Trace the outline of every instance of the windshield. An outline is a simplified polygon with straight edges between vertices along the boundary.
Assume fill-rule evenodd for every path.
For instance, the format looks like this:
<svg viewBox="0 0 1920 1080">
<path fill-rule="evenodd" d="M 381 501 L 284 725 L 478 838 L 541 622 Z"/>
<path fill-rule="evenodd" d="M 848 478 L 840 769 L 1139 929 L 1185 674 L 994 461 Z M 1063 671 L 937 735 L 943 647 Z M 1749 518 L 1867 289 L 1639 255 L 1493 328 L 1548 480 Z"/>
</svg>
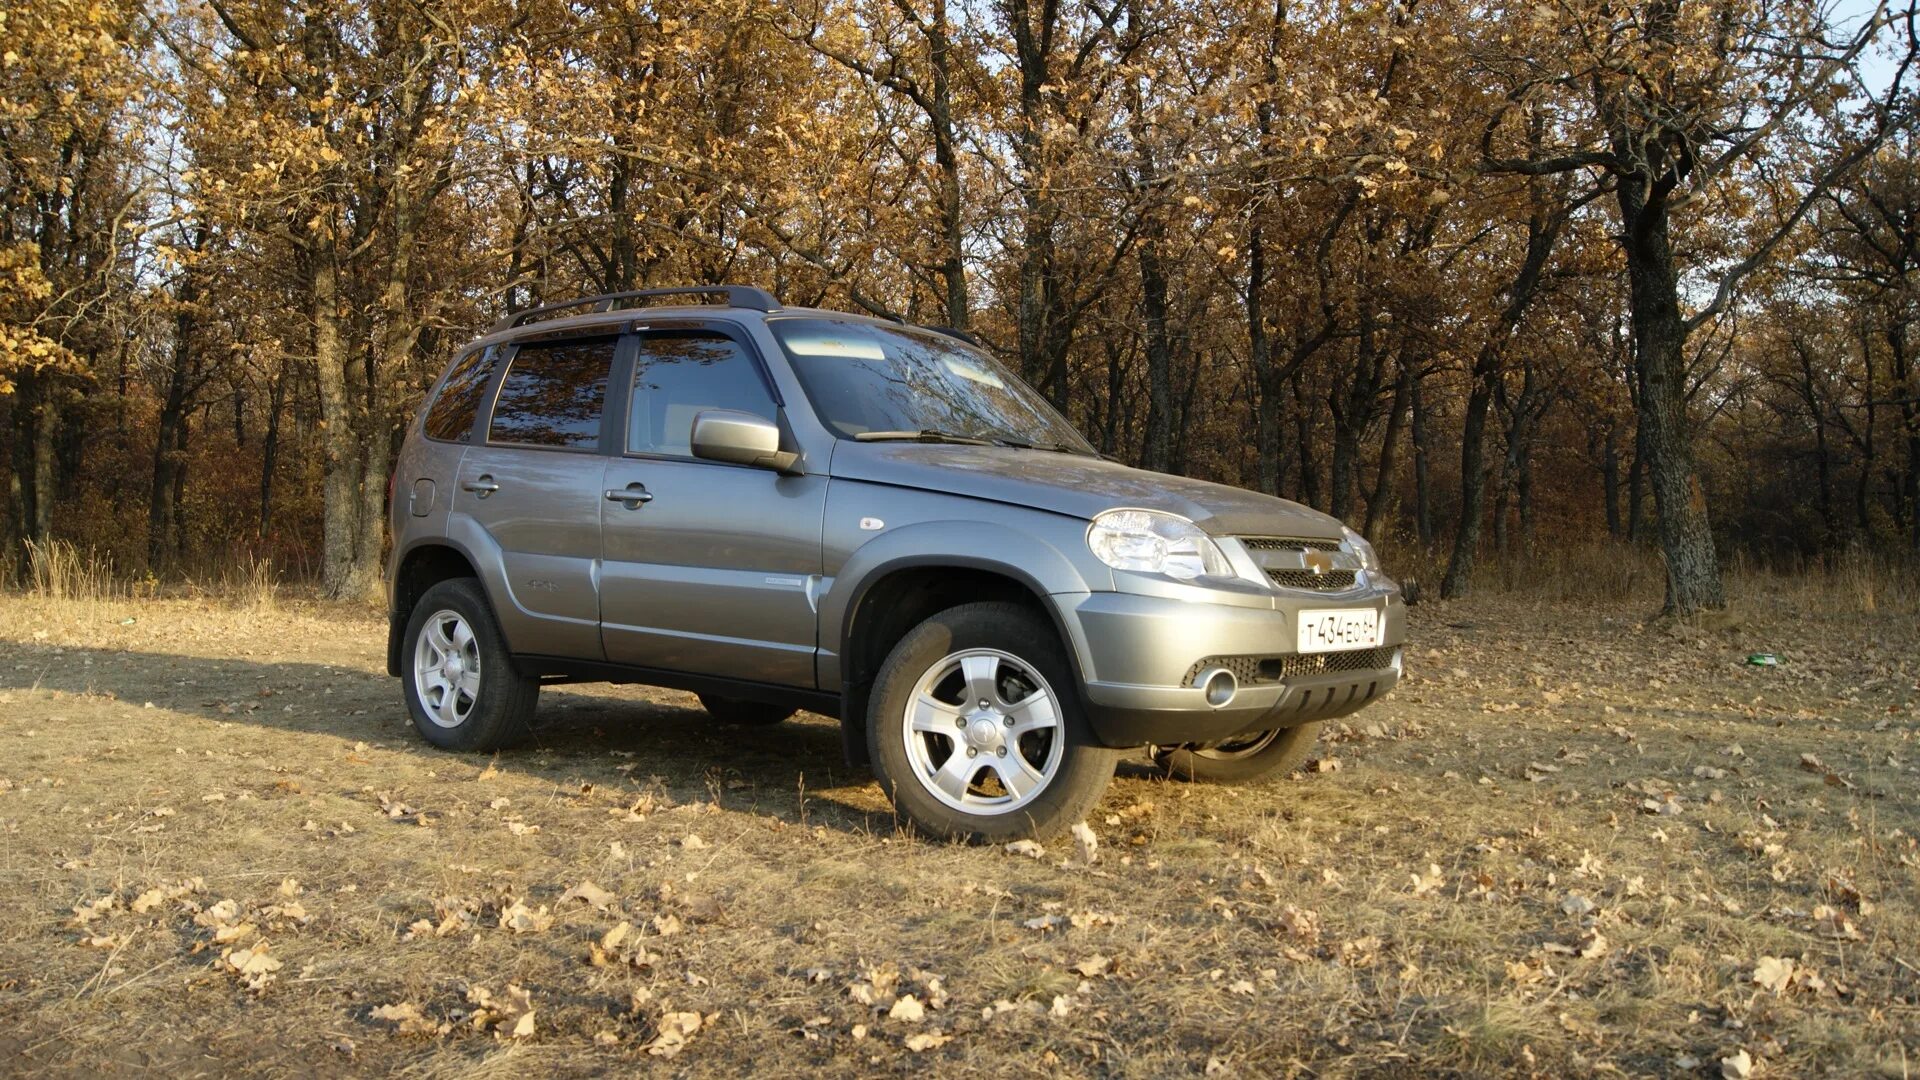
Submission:
<svg viewBox="0 0 1920 1080">
<path fill-rule="evenodd" d="M 839 437 L 866 441 L 879 439 L 978 440 L 1092 454 L 1091 446 L 1036 392 L 984 352 L 943 334 L 819 318 L 782 318 L 767 323 L 783 347 L 819 418 Z"/>
</svg>

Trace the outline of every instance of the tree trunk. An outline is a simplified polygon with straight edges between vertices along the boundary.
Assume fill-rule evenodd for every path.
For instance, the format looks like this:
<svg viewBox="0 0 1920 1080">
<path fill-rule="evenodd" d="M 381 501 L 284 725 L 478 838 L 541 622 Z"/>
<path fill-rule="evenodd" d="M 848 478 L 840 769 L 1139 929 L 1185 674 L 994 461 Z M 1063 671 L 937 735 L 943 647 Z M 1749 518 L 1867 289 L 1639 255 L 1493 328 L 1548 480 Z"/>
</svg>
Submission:
<svg viewBox="0 0 1920 1080">
<path fill-rule="evenodd" d="M 1890 372 L 1890 385 L 1898 401 L 1905 448 L 1904 470 L 1900 478 L 1901 494 L 1895 496 L 1895 504 L 1905 506 L 1896 517 L 1904 517 L 1909 531 L 1909 544 L 1920 552 L 1920 401 L 1920 387 L 1912 377 L 1914 365 L 1907 349 L 1907 322 L 1897 319 L 1888 332 Z"/>
<path fill-rule="evenodd" d="M 176 298 L 170 368 L 158 418 L 148 506 L 148 569 L 155 574 L 167 574 L 176 569 L 179 556 L 179 499 L 185 467 L 188 415 L 195 373 L 198 288 L 197 272 L 191 267 L 184 269 Z"/>
<path fill-rule="evenodd" d="M 1616 193 L 1623 227 L 1635 353 L 1642 377 L 1640 415 L 1669 581 L 1665 610 L 1682 615 L 1726 606 L 1705 495 L 1694 465 L 1691 422 L 1687 414 L 1685 347 L 1688 329 L 1680 311 L 1665 197 L 1657 190 L 1651 192 L 1635 177 L 1622 177 Z"/>
<path fill-rule="evenodd" d="M 41 399 L 33 413 L 31 470 L 32 476 L 32 499 L 28 538 L 38 545 L 45 545 L 51 539 L 53 508 L 55 497 L 55 445 L 60 425 L 60 412 L 58 406 L 58 389 L 51 380 L 41 380 Z"/>
<path fill-rule="evenodd" d="M 1641 536 L 1643 527 L 1644 486 L 1646 453 L 1644 427 L 1637 422 L 1637 404 L 1638 396 L 1636 392 L 1636 416 L 1634 456 L 1629 468 L 1627 488 L 1628 513 L 1626 531 L 1626 536 L 1629 542 L 1637 541 Z"/>
<path fill-rule="evenodd" d="M 1623 526 L 1619 505 L 1620 476 L 1619 471 L 1618 428 L 1610 423 L 1606 430 L 1602 454 L 1602 491 L 1609 536 L 1616 539 L 1621 538 Z"/>
<path fill-rule="evenodd" d="M 364 599 L 373 596 L 378 585 L 378 569 L 364 558 L 361 548 L 361 490 L 365 481 L 365 462 L 347 382 L 347 369 L 350 362 L 337 254 L 324 239 L 312 248 L 309 289 L 323 449 L 323 515 L 322 590 L 329 599 Z"/>
<path fill-rule="evenodd" d="M 1397 453 L 1413 384 L 1413 366 L 1403 356 L 1392 400 L 1388 424 L 1381 444 L 1376 481 L 1369 495 L 1363 533 L 1371 539 L 1379 536 L 1394 500 L 1394 483 L 1397 464 Z"/>
<path fill-rule="evenodd" d="M 1138 254 L 1145 321 L 1145 345 L 1148 380 L 1148 401 L 1146 429 L 1141 458 L 1143 468 L 1154 471 L 1167 472 L 1172 463 L 1173 421 L 1174 406 L 1171 379 L 1172 348 L 1167 325 L 1167 281 L 1160 260 L 1157 236 L 1150 235 L 1142 243 Z"/>
<path fill-rule="evenodd" d="M 958 329 L 967 329 L 970 323 L 969 294 L 964 257 L 965 223 L 960 170 L 953 117 L 950 69 L 951 44 L 946 0 L 933 0 L 930 21 L 926 29 L 933 86 L 929 119 L 933 137 L 941 217 L 942 273 L 947 324 Z"/>
<path fill-rule="evenodd" d="M 1431 448 L 1429 440 L 1430 435 L 1421 375 L 1417 373 L 1413 376 L 1410 397 L 1415 485 L 1415 525 L 1417 538 L 1423 552 L 1432 552 L 1436 542 L 1433 514 L 1430 473 Z"/>
<path fill-rule="evenodd" d="M 1815 432 L 1815 455 L 1817 486 L 1816 496 L 1823 532 L 1819 545 L 1823 554 L 1829 552 L 1839 531 L 1834 507 L 1831 456 L 1827 435 L 1826 412 L 1819 395 L 1811 348 L 1796 338 L 1794 348 L 1801 367 L 1801 394 Z"/>
<path fill-rule="evenodd" d="M 1321 496 L 1319 472 L 1314 451 L 1312 404 L 1304 395 L 1299 371 L 1297 367 L 1292 375 L 1291 386 L 1296 434 L 1296 447 L 1301 469 L 1300 500 L 1309 506 L 1318 509 L 1324 506 Z"/>
<path fill-rule="evenodd" d="M 268 392 L 268 409 L 262 443 L 262 462 L 259 485 L 259 513 L 257 535 L 264 540 L 271 532 L 274 479 L 279 443 L 280 418 L 284 402 L 285 371 L 277 371 L 270 376 Z"/>
<path fill-rule="evenodd" d="M 1472 371 L 1473 381 L 1463 421 L 1461 451 L 1461 500 L 1453 547 L 1442 585 L 1443 598 L 1463 597 L 1469 591 L 1485 510 L 1486 467 L 1484 454 L 1488 411 L 1503 379 L 1504 354 L 1536 292 L 1565 219 L 1559 211 L 1549 212 L 1543 205 L 1543 189 L 1536 184 L 1534 209 L 1529 219 L 1527 251 L 1508 291 L 1508 299 L 1498 320 L 1481 343 Z"/>
</svg>

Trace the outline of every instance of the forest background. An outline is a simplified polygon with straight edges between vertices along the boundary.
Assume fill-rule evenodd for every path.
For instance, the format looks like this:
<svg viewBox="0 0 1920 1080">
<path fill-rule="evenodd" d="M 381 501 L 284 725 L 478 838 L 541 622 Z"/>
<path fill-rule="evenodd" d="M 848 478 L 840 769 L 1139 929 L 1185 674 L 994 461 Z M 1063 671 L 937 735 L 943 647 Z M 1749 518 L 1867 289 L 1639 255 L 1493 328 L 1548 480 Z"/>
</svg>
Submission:
<svg viewBox="0 0 1920 1080">
<path fill-rule="evenodd" d="M 1248 0 L 670 0 L 660 3 L 529 0 L 345 0 L 323 3 L 7 0 L 0 26 L 0 574 L 22 583 L 80 570 L 147 591 L 235 576 L 310 582 L 335 599 L 378 594 L 388 477 L 401 431 L 453 350 L 503 314 L 575 295 L 679 284 L 760 283 L 788 301 L 967 329 L 1040 388 L 1104 451 L 1132 463 L 1278 493 L 1344 517 L 1383 545 L 1391 568 L 1449 596 L 1492 578 L 1627 583 L 1683 613 L 1723 606 L 1730 560 L 1792 574 L 1861 566 L 1911 579 L 1920 537 L 1920 125 L 1910 84 L 1917 43 L 1913 7 L 1836 8 L 1795 0 L 1252 2 Z"/>
</svg>

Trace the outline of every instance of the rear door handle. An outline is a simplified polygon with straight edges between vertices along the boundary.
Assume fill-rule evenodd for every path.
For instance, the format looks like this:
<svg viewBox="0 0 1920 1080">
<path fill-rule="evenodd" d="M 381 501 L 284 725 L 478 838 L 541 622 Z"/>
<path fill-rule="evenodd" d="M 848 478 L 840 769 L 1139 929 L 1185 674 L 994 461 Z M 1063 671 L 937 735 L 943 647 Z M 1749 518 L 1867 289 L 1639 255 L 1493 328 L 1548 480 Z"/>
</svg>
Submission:
<svg viewBox="0 0 1920 1080">
<path fill-rule="evenodd" d="M 639 505 L 652 501 L 654 496 L 645 489 L 644 485 L 636 481 L 621 489 L 607 489 L 603 494 L 607 501 L 624 503 L 629 509 L 636 509 Z"/>
<path fill-rule="evenodd" d="M 482 498 L 499 490 L 500 485 L 494 481 L 490 474 L 484 474 L 474 480 L 465 482 L 461 485 L 465 491 L 476 493 Z"/>
</svg>

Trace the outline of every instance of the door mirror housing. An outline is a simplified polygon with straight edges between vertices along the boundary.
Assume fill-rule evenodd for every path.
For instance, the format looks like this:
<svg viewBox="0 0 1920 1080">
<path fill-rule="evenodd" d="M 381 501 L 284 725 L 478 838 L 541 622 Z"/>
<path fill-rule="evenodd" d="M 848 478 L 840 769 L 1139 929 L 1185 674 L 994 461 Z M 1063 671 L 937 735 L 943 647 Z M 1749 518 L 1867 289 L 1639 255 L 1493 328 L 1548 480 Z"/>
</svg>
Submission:
<svg viewBox="0 0 1920 1080">
<path fill-rule="evenodd" d="M 776 424 L 755 414 L 735 410 L 716 409 L 699 412 L 693 420 L 690 444 L 695 458 L 772 469 L 786 475 L 797 475 L 798 453 L 780 450 L 780 429 Z"/>
</svg>

